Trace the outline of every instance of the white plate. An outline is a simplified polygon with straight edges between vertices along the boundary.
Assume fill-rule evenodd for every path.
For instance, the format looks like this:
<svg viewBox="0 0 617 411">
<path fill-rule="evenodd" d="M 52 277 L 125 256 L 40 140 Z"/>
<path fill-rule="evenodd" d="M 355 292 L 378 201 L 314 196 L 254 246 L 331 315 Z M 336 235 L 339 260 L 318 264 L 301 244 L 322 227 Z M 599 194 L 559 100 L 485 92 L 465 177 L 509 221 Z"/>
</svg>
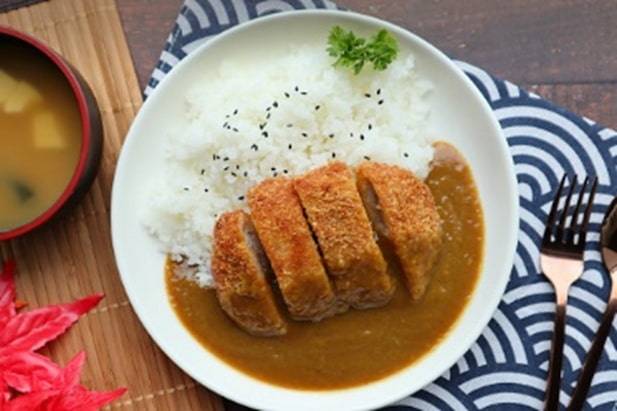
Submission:
<svg viewBox="0 0 617 411">
<path fill-rule="evenodd" d="M 479 336 L 493 314 L 504 291 L 511 269 L 518 231 L 518 199 L 513 164 L 501 131 L 489 107 L 473 84 L 445 55 L 425 41 L 401 28 L 374 18 L 348 12 L 326 11 L 304 11 L 278 14 L 258 19 L 228 31 L 194 51 L 167 76 L 145 103 L 134 122 L 122 149 L 114 181 L 112 201 L 112 231 L 114 251 L 124 286 L 135 311 L 154 340 L 173 361 L 196 380 L 216 392 L 237 402 L 259 409 L 301 410 L 364 409 L 385 405 L 415 392 L 438 377 L 458 360 Z M 227 365 L 201 346 L 182 325 L 176 317 L 166 295 L 163 272 L 164 256 L 140 224 L 138 205 L 144 203 L 144 185 L 161 174 L 163 158 L 162 146 L 167 132 L 183 120 L 183 98 L 194 83 L 206 81 L 204 72 L 218 63 L 223 55 L 263 58 L 265 52 L 308 39 L 326 38 L 330 28 L 337 24 L 366 35 L 384 27 L 397 36 L 402 46 L 410 49 L 415 55 L 420 74 L 433 82 L 431 124 L 441 138 L 454 144 L 470 163 L 483 205 L 486 226 L 484 266 L 475 291 L 463 314 L 443 341 L 420 360 L 395 375 L 361 387 L 323 392 L 300 391 L 267 384 L 244 374 Z"/>
</svg>

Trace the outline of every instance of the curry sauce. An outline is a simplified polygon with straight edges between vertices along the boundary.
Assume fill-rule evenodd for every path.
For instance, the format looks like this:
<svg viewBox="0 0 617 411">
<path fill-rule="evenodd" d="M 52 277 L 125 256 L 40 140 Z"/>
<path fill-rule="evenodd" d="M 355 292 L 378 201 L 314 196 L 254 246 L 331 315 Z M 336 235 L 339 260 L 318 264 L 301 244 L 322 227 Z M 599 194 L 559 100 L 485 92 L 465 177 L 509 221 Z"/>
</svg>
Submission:
<svg viewBox="0 0 617 411">
<path fill-rule="evenodd" d="M 378 380 L 398 371 L 419 359 L 439 343 L 459 317 L 474 290 L 482 264 L 484 228 L 480 200 L 469 167 L 453 146 L 438 142 L 431 172 L 426 181 L 434 196 L 440 214 L 444 222 L 444 242 L 438 261 L 433 270 L 433 277 L 424 297 L 419 302 L 412 302 L 398 272 L 396 261 L 388 258 L 397 282 L 397 289 L 391 303 L 381 308 L 366 310 L 355 310 L 315 323 L 299 322 L 288 319 L 288 331 L 286 335 L 272 338 L 262 338 L 249 335 L 234 324 L 220 308 L 214 290 L 204 289 L 189 280 L 181 279 L 173 274 L 173 264 L 167 264 L 166 281 L 170 301 L 182 323 L 204 347 L 232 366 L 260 380 L 289 388 L 319 390 L 346 388 Z M 388 244 L 383 244 L 385 257 L 389 257 Z"/>
</svg>

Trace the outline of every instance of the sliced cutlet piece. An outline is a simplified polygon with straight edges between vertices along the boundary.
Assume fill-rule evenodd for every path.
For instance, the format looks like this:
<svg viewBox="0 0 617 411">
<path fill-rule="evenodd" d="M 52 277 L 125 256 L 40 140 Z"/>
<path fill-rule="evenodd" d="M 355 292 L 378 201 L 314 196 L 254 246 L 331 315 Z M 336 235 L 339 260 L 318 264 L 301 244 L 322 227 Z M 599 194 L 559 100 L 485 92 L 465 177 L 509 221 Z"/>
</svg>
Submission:
<svg viewBox="0 0 617 411">
<path fill-rule="evenodd" d="M 294 185 L 323 255 L 329 273 L 332 277 L 337 295 L 340 299 L 354 307 L 362 309 L 384 305 L 390 300 L 394 291 L 394 282 L 387 272 L 387 265 L 375 240 L 371 226 L 358 192 L 352 170 L 343 162 L 334 162 L 312 171 L 294 180 Z"/>
<path fill-rule="evenodd" d="M 237 210 L 222 214 L 215 225 L 214 234 L 214 247 L 212 261 L 212 271 L 215 282 L 216 292 L 220 305 L 233 321 L 250 334 L 261 336 L 271 336 L 282 335 L 286 333 L 286 325 L 277 307 L 271 286 L 268 281 L 266 273 L 269 268 L 249 217 L 243 210 Z"/>
<path fill-rule="evenodd" d="M 357 167 L 357 177 L 358 187 L 370 217 L 377 232 L 390 241 L 401 264 L 406 284 L 413 300 L 418 300 L 423 296 L 431 278 L 431 270 L 436 261 L 442 245 L 443 230 L 442 222 L 435 205 L 433 196 L 428 186 L 408 170 L 396 166 L 373 162 L 365 162 Z"/>
<path fill-rule="evenodd" d="M 251 189 L 248 195 L 248 201 L 252 218 L 259 238 L 275 274 L 282 295 L 292 319 L 317 321 L 335 314 L 338 310 L 336 298 L 310 230 L 291 180 L 281 177 L 266 180 Z"/>
</svg>

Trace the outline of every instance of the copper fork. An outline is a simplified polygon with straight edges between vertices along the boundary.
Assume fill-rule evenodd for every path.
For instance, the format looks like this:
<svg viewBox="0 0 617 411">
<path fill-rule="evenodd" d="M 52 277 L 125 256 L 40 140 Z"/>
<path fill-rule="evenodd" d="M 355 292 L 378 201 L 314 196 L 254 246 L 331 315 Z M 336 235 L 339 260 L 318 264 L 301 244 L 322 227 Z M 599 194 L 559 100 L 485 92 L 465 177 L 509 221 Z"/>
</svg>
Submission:
<svg viewBox="0 0 617 411">
<path fill-rule="evenodd" d="M 601 228 L 601 251 L 604 264 L 611 278 L 611 290 L 608 302 L 599 327 L 597 331 L 592 344 L 588 352 L 572 395 L 570 404 L 567 409 L 569 411 L 579 411 L 583 409 L 592 381 L 595 372 L 606 341 L 612 328 L 613 320 L 617 311 L 617 197 L 615 197 L 606 212 Z"/>
<path fill-rule="evenodd" d="M 542 271 L 552 284 L 556 295 L 556 308 L 554 330 L 551 348 L 547 387 L 545 401 L 545 411 L 557 411 L 559 407 L 559 399 L 563 350 L 566 308 L 569 289 L 573 282 L 578 279 L 583 272 L 583 256 L 589 219 L 597 184 L 597 178 L 593 179 L 587 201 L 586 206 L 582 209 L 584 195 L 591 180 L 587 177 L 584 181 L 579 192 L 576 205 L 567 224 L 571 200 L 577 183 L 577 178 L 575 174 L 570 184 L 563 207 L 560 211 L 559 206 L 567 175 L 564 175 L 556 192 L 548 217 L 540 251 L 540 264 Z M 582 214 L 582 221 L 579 223 L 579 214 Z"/>
</svg>

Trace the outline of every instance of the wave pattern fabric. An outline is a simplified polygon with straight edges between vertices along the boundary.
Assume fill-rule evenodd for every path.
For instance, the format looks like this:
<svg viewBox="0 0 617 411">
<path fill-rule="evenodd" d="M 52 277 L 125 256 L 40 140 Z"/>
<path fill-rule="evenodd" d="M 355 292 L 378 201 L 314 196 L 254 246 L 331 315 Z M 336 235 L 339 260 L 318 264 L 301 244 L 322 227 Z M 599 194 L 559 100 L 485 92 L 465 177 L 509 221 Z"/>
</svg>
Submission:
<svg viewBox="0 0 617 411">
<path fill-rule="evenodd" d="M 514 160 L 521 205 L 519 241 L 509 284 L 497 311 L 481 336 L 466 354 L 448 371 L 433 383 L 414 395 L 390 406 L 387 410 L 476 410 L 489 409 L 508 410 L 541 409 L 543 401 L 553 323 L 554 304 L 552 287 L 539 271 L 539 245 L 554 189 L 564 173 L 575 173 L 580 176 L 597 175 L 599 179 L 598 193 L 591 218 L 591 231 L 585 256 L 586 262 L 584 274 L 571 290 L 567 310 L 566 340 L 561 399 L 562 405 L 567 404 L 586 352 L 600 320 L 610 288 L 610 280 L 602 265 L 599 249 L 599 224 L 617 186 L 617 132 L 603 127 L 590 120 L 571 113 L 511 83 L 497 79 L 477 67 L 458 61 L 457 65 L 467 74 L 489 103 L 502 128 Z M 219 33 L 242 22 L 272 13 L 305 8 L 337 8 L 336 4 L 322 0 L 188 0 L 184 4 L 176 23 L 145 92 L 146 97 L 174 65 L 198 46 Z M 617 330 L 613 329 L 607 343 L 586 405 L 587 409 L 613 410 L 617 401 Z"/>
</svg>

